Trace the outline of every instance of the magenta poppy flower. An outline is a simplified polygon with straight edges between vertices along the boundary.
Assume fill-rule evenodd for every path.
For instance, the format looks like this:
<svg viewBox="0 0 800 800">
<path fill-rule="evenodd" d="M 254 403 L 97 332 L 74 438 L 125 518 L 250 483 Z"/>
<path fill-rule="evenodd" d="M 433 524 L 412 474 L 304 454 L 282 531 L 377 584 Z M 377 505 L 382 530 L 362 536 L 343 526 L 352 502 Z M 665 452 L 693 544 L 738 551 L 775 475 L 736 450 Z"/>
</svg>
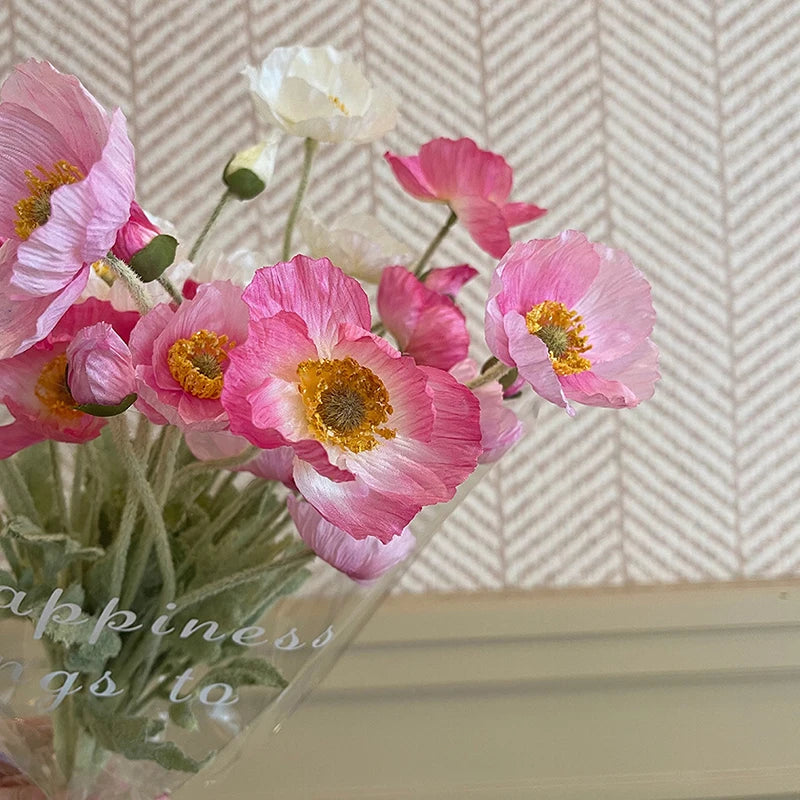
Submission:
<svg viewBox="0 0 800 800">
<path fill-rule="evenodd" d="M 449 297 L 427 287 L 412 272 L 401 266 L 385 268 L 382 273 L 377 296 L 378 311 L 386 328 L 395 338 L 401 351 L 414 358 L 417 363 L 447 370 L 467 357 L 470 341 L 464 314 Z"/>
<path fill-rule="evenodd" d="M 134 154 L 122 112 L 106 113 L 75 77 L 59 73 L 49 63 L 32 60 L 18 66 L 0 90 L 0 237 L 7 239 L 0 253 L 0 359 L 16 355 L 45 338 L 86 287 L 91 263 L 105 256 L 114 242 L 119 228 L 127 221 L 134 194 Z"/>
<path fill-rule="evenodd" d="M 373 535 L 362 539 L 356 539 L 323 518 L 313 506 L 291 495 L 287 499 L 287 506 L 301 538 L 318 557 L 357 582 L 363 584 L 370 584 L 397 564 L 405 560 L 414 550 L 416 539 L 408 528 L 385 544 Z"/>
<path fill-rule="evenodd" d="M 374 535 L 385 543 L 399 534 L 423 506 L 450 500 L 459 484 L 473 471 L 481 451 L 478 400 L 445 371 L 421 366 L 372 333 L 368 299 L 360 284 L 327 261 L 297 256 L 290 262 L 259 270 L 242 296 L 251 311 L 247 342 L 231 351 L 221 400 L 230 417 L 230 429 L 265 450 L 288 445 L 294 449 L 293 478 L 299 490 L 326 520 L 359 540 Z"/>
<path fill-rule="evenodd" d="M 87 442 L 99 435 L 107 420 L 83 413 L 75 408 L 79 403 L 72 395 L 67 381 L 68 347 L 80 331 L 99 322 L 109 323 L 123 342 L 127 340 L 138 317 L 137 312 L 117 312 L 109 303 L 90 298 L 85 302 L 71 307 L 48 336 L 39 344 L 12 358 L 0 360 L 0 399 L 14 418 L 14 422 L 0 428 L 0 458 L 5 458 L 26 447 L 48 439 L 71 443 Z"/>
<path fill-rule="evenodd" d="M 403 157 L 387 152 L 385 157 L 405 192 L 423 201 L 446 203 L 466 227 L 476 244 L 495 258 L 501 258 L 510 245 L 509 228 L 534 220 L 545 214 L 546 210 L 530 204 L 508 202 L 512 187 L 512 170 L 503 157 L 497 154 L 479 149 L 472 139 L 465 138 L 454 140 L 439 138 L 424 144 L 418 155 Z"/>
<path fill-rule="evenodd" d="M 247 306 L 241 301 L 242 290 L 228 281 L 215 281 L 199 286 L 193 299 L 184 301 L 178 308 L 166 303 L 157 306 L 141 318 L 131 336 L 130 345 L 137 381 L 137 408 L 156 424 L 172 424 L 184 430 L 214 431 L 228 428 L 227 415 L 220 400 L 228 368 L 230 351 L 247 337 Z"/>
<path fill-rule="evenodd" d="M 493 354 L 504 364 L 517 367 L 520 375 L 539 395 L 573 413 L 569 401 L 612 408 L 631 407 L 652 396 L 657 378 L 658 351 L 649 338 L 655 321 L 650 286 L 625 253 L 588 241 L 581 232 L 567 231 L 552 239 L 515 243 L 500 262 L 492 278 L 485 320 L 486 339 Z"/>
</svg>

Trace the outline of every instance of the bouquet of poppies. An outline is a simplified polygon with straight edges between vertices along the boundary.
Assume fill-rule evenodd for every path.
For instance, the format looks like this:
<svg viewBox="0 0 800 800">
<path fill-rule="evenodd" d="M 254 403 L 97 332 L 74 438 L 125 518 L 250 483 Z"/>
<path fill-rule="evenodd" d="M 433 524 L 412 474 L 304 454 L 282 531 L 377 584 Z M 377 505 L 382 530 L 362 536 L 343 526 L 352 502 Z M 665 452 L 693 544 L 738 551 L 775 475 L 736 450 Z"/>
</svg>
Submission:
<svg viewBox="0 0 800 800">
<path fill-rule="evenodd" d="M 197 771 L 210 757 L 190 737 L 201 716 L 239 731 L 244 706 L 259 711 L 252 692 L 274 698 L 288 683 L 275 658 L 251 648 L 267 643 L 265 620 L 281 600 L 298 593 L 317 563 L 358 583 L 371 583 L 415 552 L 411 522 L 423 508 L 447 502 L 481 462 L 497 461 L 523 434 L 515 403 L 532 392 L 574 414 L 575 403 L 626 409 L 651 396 L 658 375 L 649 284 L 625 254 L 569 230 L 554 238 L 511 242 L 510 230 L 543 216 L 544 208 L 512 200 L 512 170 L 503 158 L 466 139 L 429 141 L 414 155 L 384 154 L 401 190 L 443 216 L 428 248 L 416 257 L 370 216 L 349 214 L 327 225 L 303 203 L 317 149 L 341 142 L 370 143 L 393 129 L 397 111 L 388 94 L 370 84 L 350 57 L 331 48 L 278 48 L 261 65 L 243 70 L 264 127 L 264 141 L 234 155 L 222 171 L 222 197 L 196 242 L 186 248 L 177 228 L 144 212 L 136 200 L 134 152 L 121 110 L 105 111 L 77 80 L 38 60 L 18 65 L 0 88 L 0 401 L 8 418 L 0 430 L 1 610 L 24 649 L 36 645 L 47 658 L 33 681 L 23 677 L 30 664 L 1 653 L 5 753 L 50 797 L 153 797 L 176 784 L 164 775 Z M 304 159 L 280 254 L 213 253 L 206 239 L 227 205 L 257 201 L 274 180 L 281 142 L 287 135 L 304 139 Z M 485 342 L 472 342 L 456 295 L 478 272 L 469 265 L 436 264 L 437 247 L 455 224 L 465 226 L 476 246 L 496 260 L 485 313 Z M 270 654 L 323 648 L 336 635 L 330 626 L 303 640 L 296 627 L 272 638 Z M 11 766 L 0 780 L 27 781 Z M 146 765 L 137 773 L 119 768 L 122 762 Z"/>
</svg>

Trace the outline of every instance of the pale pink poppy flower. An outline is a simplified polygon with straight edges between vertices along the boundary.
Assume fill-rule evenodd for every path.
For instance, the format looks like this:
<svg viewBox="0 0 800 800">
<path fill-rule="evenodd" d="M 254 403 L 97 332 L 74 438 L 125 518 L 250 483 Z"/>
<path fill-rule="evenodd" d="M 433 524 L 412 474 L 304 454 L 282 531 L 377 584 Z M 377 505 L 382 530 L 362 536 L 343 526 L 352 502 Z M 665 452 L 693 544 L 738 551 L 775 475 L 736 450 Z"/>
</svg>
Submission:
<svg viewBox="0 0 800 800">
<path fill-rule="evenodd" d="M 467 138 L 456 140 L 441 138 L 423 144 L 418 155 L 403 157 L 387 152 L 385 157 L 405 192 L 423 201 L 446 203 L 465 226 L 476 244 L 495 258 L 501 258 L 510 245 L 509 228 L 534 220 L 545 214 L 546 210 L 530 204 L 508 202 L 512 187 L 512 170 L 503 157 L 497 154 L 479 149 L 475 142 Z"/>
<path fill-rule="evenodd" d="M 226 429 L 228 425 L 227 415 L 220 399 L 228 368 L 231 349 L 242 343 L 247 336 L 248 309 L 241 299 L 242 290 L 227 280 L 200 285 L 193 299 L 184 301 L 178 308 L 166 303 L 158 305 L 140 320 L 131 336 L 130 345 L 136 376 L 137 408 L 156 424 L 172 424 L 184 430 L 213 431 Z"/>
<path fill-rule="evenodd" d="M 373 535 L 362 539 L 356 539 L 323 518 L 315 508 L 307 502 L 290 495 L 287 499 L 287 506 L 301 538 L 318 557 L 358 583 L 366 585 L 370 584 L 397 564 L 405 560 L 414 550 L 416 539 L 408 528 L 385 544 Z"/>
<path fill-rule="evenodd" d="M 519 374 L 539 395 L 574 414 L 570 401 L 589 405 L 618 408 L 635 406 L 652 396 L 658 375 L 658 351 L 649 338 L 655 321 L 650 286 L 625 253 L 588 241 L 583 233 L 568 230 L 555 238 L 514 244 L 500 262 L 492 278 L 485 320 L 486 339 L 492 354 L 504 364 L 517 367 Z"/>
<path fill-rule="evenodd" d="M 79 331 L 67 347 L 68 375 L 68 388 L 76 402 L 81 405 L 89 404 L 105 406 L 116 406 L 135 391 L 135 375 L 130 351 L 127 345 L 108 322 L 100 322 Z"/>
<path fill-rule="evenodd" d="M 125 117 L 119 109 L 109 115 L 73 76 L 61 74 L 48 63 L 31 60 L 17 66 L 0 90 L 0 237 L 7 239 L 0 252 L 0 359 L 16 355 L 45 338 L 86 287 L 91 263 L 104 257 L 114 243 L 119 228 L 126 222 L 134 195 L 134 151 L 126 132 Z"/>
<path fill-rule="evenodd" d="M 480 402 L 481 445 L 483 450 L 478 463 L 492 463 L 500 459 L 522 436 L 524 432 L 522 423 L 511 408 L 504 401 L 504 392 L 499 382 L 493 381 L 477 387 L 472 390 Z M 450 369 L 450 374 L 465 385 L 479 376 L 478 363 L 468 357 Z"/>
<path fill-rule="evenodd" d="M 479 405 L 473 394 L 443 370 L 420 366 L 372 333 L 368 298 L 360 285 L 326 260 L 296 256 L 292 261 L 259 270 L 242 297 L 251 310 L 247 342 L 231 351 L 221 400 L 230 417 L 230 429 L 264 450 L 289 445 L 294 451 L 293 478 L 299 490 L 324 518 L 358 540 L 374 535 L 385 543 L 398 536 L 423 506 L 450 500 L 459 484 L 474 470 L 480 451 Z"/>
<path fill-rule="evenodd" d="M 98 322 L 108 322 L 125 342 L 139 316 L 134 312 L 118 312 L 108 303 L 89 298 L 86 302 L 71 307 L 47 337 L 37 345 L 12 358 L 0 360 L 0 402 L 4 403 L 14 419 L 10 424 L 0 427 L 0 458 L 6 458 L 25 447 L 49 439 L 62 442 L 77 443 L 89 441 L 99 435 L 107 420 L 80 412 L 75 408 L 78 403 L 71 393 L 67 382 L 68 346 L 81 330 Z"/>
<path fill-rule="evenodd" d="M 377 306 L 382 321 L 388 330 L 395 338 L 401 351 L 413 357 L 418 364 L 432 366 L 446 371 L 467 357 L 470 341 L 463 312 L 459 309 L 450 297 L 428 288 L 411 272 L 404 267 L 396 266 L 383 269 L 377 297 Z"/>
</svg>

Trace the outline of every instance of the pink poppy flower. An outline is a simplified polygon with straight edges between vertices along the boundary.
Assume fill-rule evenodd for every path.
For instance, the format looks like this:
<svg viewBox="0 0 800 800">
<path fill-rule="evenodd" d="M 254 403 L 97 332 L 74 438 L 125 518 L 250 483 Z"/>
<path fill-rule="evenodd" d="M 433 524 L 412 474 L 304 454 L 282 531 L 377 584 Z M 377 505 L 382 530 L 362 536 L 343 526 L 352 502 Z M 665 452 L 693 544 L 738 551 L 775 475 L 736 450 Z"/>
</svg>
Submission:
<svg viewBox="0 0 800 800">
<path fill-rule="evenodd" d="M 83 405 L 117 406 L 135 392 L 135 375 L 130 351 L 127 345 L 108 322 L 100 322 L 79 331 L 67 347 L 68 375 L 68 389 L 77 403 Z"/>
<path fill-rule="evenodd" d="M 514 244 L 499 264 L 492 278 L 485 320 L 486 339 L 493 354 L 504 364 L 517 367 L 520 375 L 544 398 L 574 413 L 568 401 L 614 408 L 631 407 L 652 396 L 657 378 L 657 349 L 649 339 L 655 319 L 650 286 L 625 253 L 588 241 L 581 232 L 567 231 L 555 238 Z"/>
<path fill-rule="evenodd" d="M 478 270 L 466 264 L 449 267 L 435 268 L 429 271 L 422 281 L 426 287 L 438 293 L 454 297 L 464 285 L 478 274 Z"/>
<path fill-rule="evenodd" d="M 18 66 L 0 90 L 0 236 L 7 240 L 0 252 L 0 359 L 15 355 L 44 339 L 85 288 L 91 263 L 107 255 L 120 227 L 126 222 L 134 195 L 134 156 L 122 112 L 106 113 L 75 77 L 59 73 L 49 63 L 32 60 Z"/>
<path fill-rule="evenodd" d="M 414 550 L 417 541 L 408 527 L 386 544 L 372 535 L 362 539 L 356 539 L 323 518 L 313 506 L 291 495 L 287 499 L 287 506 L 301 538 L 321 559 L 360 584 L 368 585 L 399 563 L 405 560 Z"/>
<path fill-rule="evenodd" d="M 0 360 L 0 399 L 14 418 L 13 422 L 0 428 L 0 458 L 6 458 L 18 451 L 33 444 L 50 439 L 63 442 L 76 443 L 88 441 L 99 435 L 106 420 L 76 410 L 77 401 L 71 394 L 67 381 L 68 346 L 81 330 L 98 322 L 109 323 L 123 341 L 127 340 L 138 317 L 136 312 L 117 312 L 109 303 L 91 299 L 69 309 L 49 335 L 36 346 L 10 359 Z"/>
<path fill-rule="evenodd" d="M 478 463 L 492 463 L 500 459 L 522 436 L 524 432 L 523 425 L 514 412 L 504 401 L 504 391 L 499 382 L 494 381 L 477 387 L 472 390 L 480 402 L 481 443 L 483 450 Z M 460 382 L 466 385 L 479 375 L 478 363 L 468 358 L 455 365 L 449 372 Z"/>
<path fill-rule="evenodd" d="M 136 374 L 138 398 L 135 406 L 155 424 L 173 424 L 184 430 L 216 431 L 228 428 L 228 419 L 220 399 L 228 368 L 230 349 L 243 342 L 247 335 L 247 306 L 241 301 L 242 290 L 228 281 L 215 281 L 199 286 L 193 299 L 185 301 L 177 308 L 169 304 L 160 304 L 140 319 L 131 336 L 130 347 Z"/>
<path fill-rule="evenodd" d="M 478 399 L 444 371 L 419 365 L 370 332 L 371 318 L 367 296 L 359 284 L 328 261 L 296 256 L 292 261 L 259 270 L 242 297 L 251 310 L 248 340 L 232 351 L 221 402 L 230 415 L 230 429 L 265 450 L 288 445 L 295 451 L 293 478 L 299 490 L 324 518 L 357 539 L 375 536 L 385 543 L 399 534 L 423 506 L 449 500 L 460 483 L 473 471 L 481 450 Z"/>
<path fill-rule="evenodd" d="M 501 258 L 510 245 L 509 228 L 531 221 L 545 214 L 546 210 L 530 204 L 508 202 L 512 187 L 512 169 L 502 156 L 478 148 L 473 140 L 466 138 L 455 140 L 440 138 L 423 144 L 418 155 L 403 157 L 388 152 L 384 155 L 404 190 L 419 200 L 446 203 L 466 227 L 476 244 L 495 258 Z"/>
<path fill-rule="evenodd" d="M 377 298 L 378 311 L 386 328 L 395 338 L 401 351 L 414 358 L 417 363 L 447 370 L 467 357 L 470 341 L 464 315 L 450 298 L 427 287 L 411 272 L 403 267 L 385 267 L 382 273 Z"/>
</svg>

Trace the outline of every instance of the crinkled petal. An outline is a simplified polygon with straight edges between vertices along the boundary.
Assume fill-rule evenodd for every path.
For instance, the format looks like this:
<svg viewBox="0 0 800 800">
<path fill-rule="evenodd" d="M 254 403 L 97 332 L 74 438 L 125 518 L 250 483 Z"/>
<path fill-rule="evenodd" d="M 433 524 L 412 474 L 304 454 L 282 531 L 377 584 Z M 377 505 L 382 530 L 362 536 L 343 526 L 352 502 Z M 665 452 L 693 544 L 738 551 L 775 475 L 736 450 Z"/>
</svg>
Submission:
<svg viewBox="0 0 800 800">
<path fill-rule="evenodd" d="M 288 496 L 287 505 L 301 538 L 321 559 L 358 582 L 366 584 L 371 583 L 394 566 L 407 558 L 414 550 L 416 539 L 408 528 L 385 544 L 373 536 L 358 540 L 324 519 L 311 504 Z"/>
<path fill-rule="evenodd" d="M 351 322 L 369 331 L 371 325 L 371 314 L 367 295 L 357 281 L 335 268 L 327 258 L 316 260 L 298 254 L 291 261 L 258 270 L 249 286 L 245 289 L 243 297 L 250 309 L 251 319 L 263 319 L 284 311 L 294 312 L 306 323 L 310 337 L 319 346 L 329 346 L 336 341 L 339 324 Z"/>
<path fill-rule="evenodd" d="M 640 271 L 635 267 L 626 253 L 597 244 L 595 249 L 601 260 L 600 269 L 595 280 L 575 307 L 582 317 L 592 349 L 589 355 L 593 364 L 617 359 L 637 348 L 652 332 L 655 320 L 655 313 L 652 302 L 650 285 Z"/>
<path fill-rule="evenodd" d="M 534 240 L 514 243 L 499 263 L 492 278 L 489 296 L 496 299 L 497 308 L 501 314 L 514 310 L 524 315 L 535 305 L 546 300 L 561 302 L 569 309 L 574 309 L 598 275 L 601 260 L 592 243 L 587 240 L 584 234 L 576 231 L 565 231 L 560 236 L 545 240 Z"/>
<path fill-rule="evenodd" d="M 658 364 L 658 350 L 651 341 L 646 340 L 633 350 L 618 359 L 600 364 L 588 371 L 574 375 L 563 376 L 560 381 L 567 397 L 583 404 L 616 408 L 633 407 L 653 396 L 656 381 L 659 379 Z"/>
<path fill-rule="evenodd" d="M 375 490 L 362 481 L 334 482 L 324 477 L 310 464 L 297 458 L 294 465 L 294 479 L 299 491 L 317 510 L 324 518 L 356 539 L 362 540 L 373 536 L 385 543 L 400 535 L 412 519 L 422 509 L 422 504 L 408 497 Z"/>
<path fill-rule="evenodd" d="M 86 266 L 80 270 L 62 290 L 53 294 L 24 300 L 11 300 L 6 293 L 6 284 L 0 276 L 0 358 L 8 358 L 24 351 L 47 337 L 69 308 L 78 300 L 86 285 L 90 268 Z"/>
<path fill-rule="evenodd" d="M 128 219 L 130 206 L 134 196 L 134 157 L 132 145 L 127 135 L 124 115 L 118 110 L 113 114 L 107 141 L 99 160 L 94 163 L 83 180 L 56 189 L 50 197 L 51 213 L 47 222 L 34 230 L 28 239 L 19 244 L 12 280 L 14 286 L 32 294 L 48 294 L 61 288 L 86 263 L 91 263 L 103 257 L 113 245 L 118 231 Z"/>
</svg>

